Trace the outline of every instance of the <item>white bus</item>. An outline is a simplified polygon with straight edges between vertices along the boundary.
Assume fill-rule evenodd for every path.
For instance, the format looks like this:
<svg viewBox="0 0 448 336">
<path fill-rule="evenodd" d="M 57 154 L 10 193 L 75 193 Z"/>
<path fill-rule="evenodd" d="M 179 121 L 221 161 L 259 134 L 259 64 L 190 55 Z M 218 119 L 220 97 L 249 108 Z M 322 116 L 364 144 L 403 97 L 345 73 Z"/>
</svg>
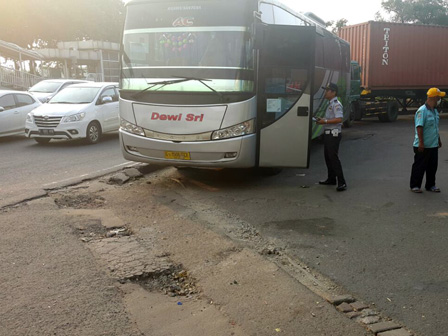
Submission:
<svg viewBox="0 0 448 336">
<path fill-rule="evenodd" d="M 178 166 L 247 168 L 249 167 L 309 167 L 309 141 L 322 132 L 312 121 L 312 116 L 322 116 L 326 107 L 323 87 L 329 82 L 338 83 L 343 104 L 349 95 L 350 77 L 350 49 L 348 43 L 324 29 L 316 17 L 298 14 L 274 0 L 186 0 L 182 1 L 152 0 L 132 0 L 127 3 L 127 14 L 123 35 L 120 92 L 120 141 L 123 155 L 127 160 Z"/>
</svg>

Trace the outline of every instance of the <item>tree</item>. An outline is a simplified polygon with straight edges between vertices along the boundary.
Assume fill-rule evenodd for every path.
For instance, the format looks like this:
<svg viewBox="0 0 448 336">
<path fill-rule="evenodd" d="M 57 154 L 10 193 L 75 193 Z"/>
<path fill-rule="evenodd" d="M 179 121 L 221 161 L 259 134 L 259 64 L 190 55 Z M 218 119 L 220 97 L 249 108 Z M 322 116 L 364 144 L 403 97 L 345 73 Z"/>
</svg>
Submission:
<svg viewBox="0 0 448 336">
<path fill-rule="evenodd" d="M 118 43 L 124 19 L 124 6 L 122 0 L 15 0 L 7 3 L 0 11 L 0 21 L 2 25 L 0 32 L 0 39 L 17 44 L 23 47 L 53 47 L 58 41 L 92 39 L 104 40 Z"/>
<path fill-rule="evenodd" d="M 339 20 L 335 22 L 336 21 L 330 21 L 326 23 L 326 27 L 331 29 L 331 31 L 335 34 L 337 34 L 341 28 L 347 26 L 348 20 L 344 18 L 343 18 Z"/>
<path fill-rule="evenodd" d="M 423 24 L 448 25 L 448 0 L 382 0 L 382 6 L 385 11 L 392 15 L 391 20 L 394 22 Z"/>
<path fill-rule="evenodd" d="M 412 16 L 412 1 L 406 0 L 386 0 L 382 2 L 382 8 L 388 13 L 392 14 L 391 18 L 393 22 L 405 23 L 410 21 Z"/>
<path fill-rule="evenodd" d="M 413 7 L 415 14 L 415 22 L 423 24 L 431 24 L 448 25 L 448 2 L 441 0 L 418 0 L 413 3 Z"/>
</svg>

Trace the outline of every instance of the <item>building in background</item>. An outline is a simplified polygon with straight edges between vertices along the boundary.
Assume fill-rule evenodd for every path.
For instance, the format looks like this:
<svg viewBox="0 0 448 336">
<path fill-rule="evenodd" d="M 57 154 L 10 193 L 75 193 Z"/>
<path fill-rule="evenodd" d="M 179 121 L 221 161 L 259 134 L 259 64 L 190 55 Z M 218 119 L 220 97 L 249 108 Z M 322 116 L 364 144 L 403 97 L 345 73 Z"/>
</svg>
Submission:
<svg viewBox="0 0 448 336">
<path fill-rule="evenodd" d="M 119 78 L 120 45 L 117 43 L 91 40 L 87 41 L 59 42 L 57 48 L 32 50 L 24 49 L 14 44 L 3 41 L 0 41 L 0 87 L 26 90 L 33 85 L 43 79 L 62 78 L 66 78 L 86 79 L 94 81 L 118 82 Z"/>
</svg>

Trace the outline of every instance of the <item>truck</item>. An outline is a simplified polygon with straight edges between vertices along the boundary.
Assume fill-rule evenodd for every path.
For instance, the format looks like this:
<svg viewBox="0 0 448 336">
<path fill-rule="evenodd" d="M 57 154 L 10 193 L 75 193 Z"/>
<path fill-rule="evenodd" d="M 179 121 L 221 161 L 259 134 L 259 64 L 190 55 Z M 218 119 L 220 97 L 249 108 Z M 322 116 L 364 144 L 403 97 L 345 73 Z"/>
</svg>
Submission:
<svg viewBox="0 0 448 336">
<path fill-rule="evenodd" d="M 403 113 L 407 112 L 408 108 L 420 106 L 424 103 L 428 89 L 432 87 L 437 87 L 443 91 L 448 90 L 448 69 L 447 65 L 448 47 L 448 26 L 442 26 L 369 21 L 365 23 L 343 27 L 339 32 L 338 36 L 351 44 L 351 75 L 350 112 L 352 120 L 360 120 L 365 117 L 377 116 L 381 121 L 395 121 L 401 109 Z M 448 107 L 448 102 L 444 99 L 443 105 Z"/>
</svg>

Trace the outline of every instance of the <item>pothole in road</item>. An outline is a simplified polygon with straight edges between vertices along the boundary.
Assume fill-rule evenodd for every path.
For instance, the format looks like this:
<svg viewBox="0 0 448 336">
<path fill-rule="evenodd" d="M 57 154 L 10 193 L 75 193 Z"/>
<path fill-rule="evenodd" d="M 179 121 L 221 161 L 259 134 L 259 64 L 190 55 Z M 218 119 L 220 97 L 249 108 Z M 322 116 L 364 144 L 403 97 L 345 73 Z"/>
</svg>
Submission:
<svg viewBox="0 0 448 336">
<path fill-rule="evenodd" d="M 104 206 L 106 202 L 105 198 L 94 194 L 89 193 L 85 194 L 57 194 L 53 197 L 56 204 L 59 208 L 64 208 L 85 209 L 93 209 L 100 208 Z"/>
<path fill-rule="evenodd" d="M 132 282 L 138 283 L 145 289 L 149 291 L 158 291 L 171 297 L 176 297 L 180 296 L 190 298 L 194 295 L 199 293 L 196 284 L 196 280 L 189 275 L 187 271 L 182 268 L 182 266 L 173 266 L 172 269 L 160 274 L 144 277 L 139 277 L 132 280 Z"/>
<path fill-rule="evenodd" d="M 180 296 L 189 298 L 198 293 L 196 282 L 182 266 L 174 264 L 169 258 L 169 254 L 161 252 L 151 248 L 148 249 L 140 240 L 133 236 L 131 231 L 126 227 L 113 228 L 108 230 L 103 227 L 100 220 L 91 219 L 84 216 L 79 216 L 73 224 L 76 233 L 80 238 L 106 268 L 112 277 L 123 283 L 130 282 L 138 284 L 146 290 L 153 292 L 155 291 L 160 292 L 171 297 L 176 297 Z"/>
</svg>

